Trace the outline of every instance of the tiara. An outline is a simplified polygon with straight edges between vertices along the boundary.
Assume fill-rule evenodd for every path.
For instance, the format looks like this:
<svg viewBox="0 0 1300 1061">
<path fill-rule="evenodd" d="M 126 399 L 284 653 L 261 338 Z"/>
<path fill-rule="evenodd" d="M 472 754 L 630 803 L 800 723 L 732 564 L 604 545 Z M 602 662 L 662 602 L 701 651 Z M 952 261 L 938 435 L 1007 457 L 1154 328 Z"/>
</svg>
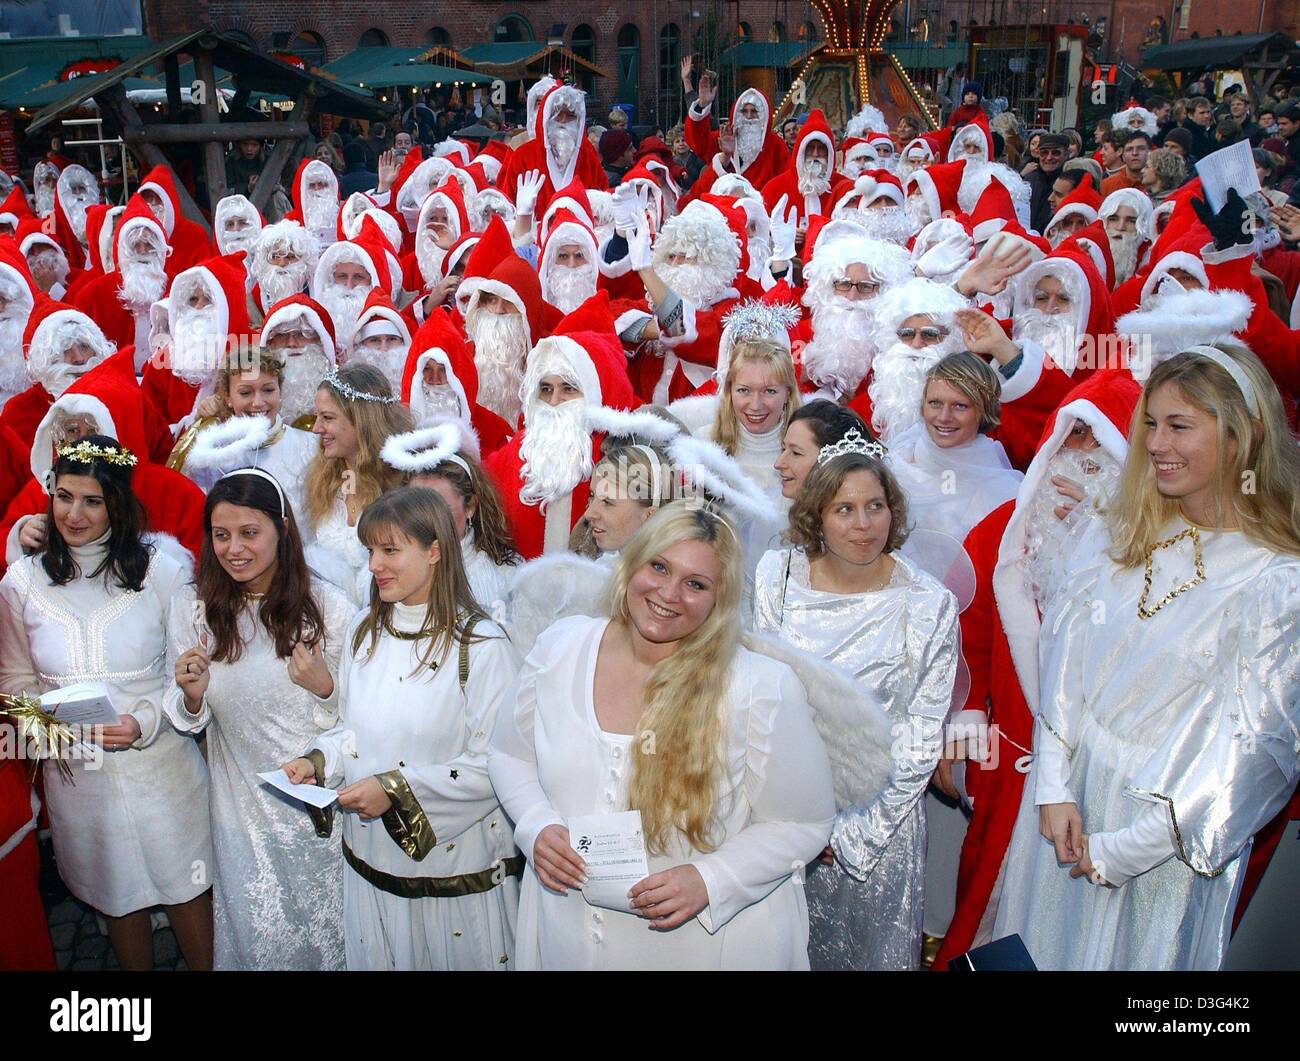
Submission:
<svg viewBox="0 0 1300 1061">
<path fill-rule="evenodd" d="M 885 446 L 877 440 L 866 438 L 865 439 L 856 427 L 850 429 L 840 441 L 822 447 L 815 462 L 819 466 L 838 456 L 849 454 L 863 454 L 882 461 L 887 453 Z"/>
<path fill-rule="evenodd" d="M 730 329 L 735 340 L 752 342 L 778 337 L 797 325 L 801 318 L 800 312 L 796 306 L 786 302 L 766 303 L 760 300 L 750 299 L 730 311 L 722 320 L 724 327 Z"/>
<path fill-rule="evenodd" d="M 397 403 L 399 398 L 392 396 L 375 395 L 359 390 L 340 378 L 336 370 L 332 371 L 322 379 L 322 384 L 328 384 L 339 393 L 346 398 L 353 401 L 361 401 L 374 402 L 387 405 Z"/>
<path fill-rule="evenodd" d="M 56 450 L 58 458 L 66 458 L 79 463 L 88 464 L 95 460 L 101 460 L 107 463 L 129 467 L 137 465 L 137 457 L 124 447 L 109 448 L 84 440 L 72 445 L 67 445 Z"/>
</svg>

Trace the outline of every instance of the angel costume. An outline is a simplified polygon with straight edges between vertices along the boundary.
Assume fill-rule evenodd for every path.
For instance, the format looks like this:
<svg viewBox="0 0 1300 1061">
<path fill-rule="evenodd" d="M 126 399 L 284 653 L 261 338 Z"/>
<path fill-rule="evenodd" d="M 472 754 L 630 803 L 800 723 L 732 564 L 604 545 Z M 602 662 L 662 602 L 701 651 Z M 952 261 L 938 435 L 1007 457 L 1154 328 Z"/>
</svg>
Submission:
<svg viewBox="0 0 1300 1061">
<path fill-rule="evenodd" d="M 345 491 L 347 485 L 346 480 L 341 486 L 331 509 L 317 525 L 311 526 L 309 520 L 304 522 L 313 540 L 305 549 L 306 560 L 312 572 L 345 593 L 356 608 L 368 602 L 370 579 L 368 568 L 368 551 L 357 535 L 356 524 L 350 524 Z"/>
<path fill-rule="evenodd" d="M 473 526 L 467 524 L 465 533 L 460 542 L 462 559 L 468 583 L 475 599 L 485 611 L 490 611 L 493 605 L 505 595 L 508 585 L 517 567 L 496 564 L 487 553 L 476 547 Z"/>
<path fill-rule="evenodd" d="M 95 751 L 93 757 L 66 758 L 74 781 L 64 781 L 54 761 L 46 760 L 44 788 L 59 873 L 73 895 L 106 916 L 117 917 L 158 905 L 181 905 L 209 889 L 212 854 L 207 810 L 208 772 L 196 742 L 175 732 L 164 720 L 163 694 L 174 679 L 165 666 L 169 610 L 190 576 L 184 565 L 161 551 L 153 552 L 141 591 L 134 592 L 92 575 L 107 555 L 108 532 L 98 541 L 69 549 L 80 573 L 64 586 L 53 585 L 36 555 L 15 561 L 0 583 L 0 691 L 38 694 L 80 682 L 104 683 L 119 714 L 130 714 L 141 726 L 141 737 L 127 750 Z"/>
<path fill-rule="evenodd" d="M 914 526 L 942 532 L 962 542 L 976 524 L 1001 504 L 1016 497 L 1023 474 L 1012 468 L 1001 443 L 981 434 L 963 445 L 946 448 L 936 446 L 923 422 L 910 426 L 890 447 L 886 462 L 904 491 L 910 520 Z"/>
<path fill-rule="evenodd" d="M 840 806 L 829 841 L 836 860 L 832 867 L 818 862 L 810 869 L 807 886 L 811 923 L 810 958 L 813 969 L 864 970 L 918 968 L 921 950 L 926 830 L 923 796 L 941 752 L 942 726 L 950 708 L 957 661 L 957 608 L 952 593 L 897 552 L 889 585 L 871 593 L 839 594 L 811 588 L 809 560 L 801 549 L 770 550 L 759 563 L 756 579 L 755 630 L 778 637 L 833 664 L 868 688 L 893 723 L 893 766 L 891 780 L 870 804 Z"/>
<path fill-rule="evenodd" d="M 579 890 L 560 894 L 544 888 L 532 867 L 526 873 L 519 910 L 517 966 L 523 969 L 601 970 L 616 969 L 807 969 L 807 909 L 801 883 L 803 866 L 824 847 L 834 809 L 829 764 L 803 689 L 792 670 L 772 658 L 740 648 L 722 704 L 726 711 L 720 783 L 715 802 L 716 849 L 708 853 L 694 850 L 675 831 L 667 854 L 648 856 L 650 874 L 690 862 L 704 879 L 710 902 L 698 915 L 672 931 L 654 933 L 640 915 L 588 905 Z M 539 636 L 520 673 L 515 703 L 500 714 L 490 762 L 492 781 L 514 823 L 516 844 L 531 858 L 540 831 L 575 816 L 627 811 L 634 736 L 603 731 L 594 712 L 594 679 L 599 647 L 610 620 L 577 614 L 556 622 Z"/>
<path fill-rule="evenodd" d="M 339 676 L 340 724 L 312 740 L 310 753 L 320 783 L 336 789 L 375 776 L 393 803 L 380 819 L 370 820 L 351 812 L 343 815 L 343 932 L 348 970 L 505 970 L 514 960 L 515 921 L 523 859 L 515 853 L 509 826 L 487 774 L 488 745 L 499 705 L 506 701 L 518 668 L 518 654 L 497 625 L 479 620 L 472 633 L 483 640 L 463 644 L 434 668 L 419 662 L 427 644 L 418 637 L 427 608 L 394 604 L 390 629 L 382 632 L 371 657 L 368 637 L 354 654 L 352 640 L 366 613 L 354 617 L 344 641 Z"/>
<path fill-rule="evenodd" d="M 1252 837 L 1287 802 L 1300 774 L 1300 672 L 1300 559 L 1255 543 L 1239 532 L 1204 529 L 1175 516 L 1162 530 L 1143 567 L 1120 568 L 1108 559 L 1106 527 L 1096 520 L 1073 558 L 1069 591 L 1052 601 L 1042 619 L 1040 704 L 1034 761 L 1011 842 L 993 938 L 1019 932 L 1036 964 L 1043 969 L 1218 969 L 1227 950 L 1234 908 Z M 1092 862 L 1109 886 L 1072 879 L 1039 829 L 1039 804 L 1077 803 Z"/>
<path fill-rule="evenodd" d="M 182 690 L 172 682 L 162 705 L 173 725 L 184 734 L 207 731 L 211 827 L 214 840 L 214 968 L 221 969 L 338 970 L 344 966 L 341 915 L 342 865 L 338 841 L 313 835 L 306 830 L 303 805 L 276 794 L 257 775 L 295 757 L 316 736 L 337 721 L 337 695 L 322 701 L 290 680 L 285 659 L 276 658 L 274 641 L 256 614 L 260 599 L 251 598 L 237 621 L 244 648 L 238 661 L 212 663 L 208 688 L 197 715 L 187 711 Z M 198 645 L 206 626 L 200 618 L 194 585 L 185 586 L 172 609 L 169 627 L 168 673 L 174 673 L 176 658 Z M 354 612 L 348 600 L 334 588 L 314 579 L 311 589 L 323 612 L 326 634 L 323 652 L 331 673 L 337 673 L 342 634 Z"/>
</svg>

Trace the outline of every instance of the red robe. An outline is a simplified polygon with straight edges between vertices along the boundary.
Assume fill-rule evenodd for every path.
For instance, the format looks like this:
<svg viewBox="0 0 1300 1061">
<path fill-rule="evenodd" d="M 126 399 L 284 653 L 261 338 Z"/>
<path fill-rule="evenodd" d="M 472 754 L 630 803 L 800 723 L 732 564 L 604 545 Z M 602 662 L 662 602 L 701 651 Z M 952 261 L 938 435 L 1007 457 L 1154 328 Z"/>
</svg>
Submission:
<svg viewBox="0 0 1300 1061">
<path fill-rule="evenodd" d="M 169 368 L 157 366 L 152 360 L 145 364 L 141 377 L 140 383 L 145 401 L 160 410 L 168 425 L 176 423 L 192 412 L 200 387 L 187 383 L 172 373 Z"/>
<path fill-rule="evenodd" d="M 519 453 L 525 432 L 520 430 L 509 443 L 486 458 L 482 465 L 498 489 L 509 526 L 520 555 L 527 561 L 542 555 L 545 531 L 545 517 L 538 505 L 527 505 L 519 497 L 523 486 L 522 463 Z M 589 481 L 585 480 L 576 485 L 571 495 L 570 528 L 577 523 L 587 507 L 590 487 Z M 599 458 L 599 435 L 592 437 L 593 461 Z"/>
<path fill-rule="evenodd" d="M 738 172 L 735 168 L 725 168 L 720 157 L 719 133 L 711 127 L 710 117 L 697 118 L 688 111 L 684 127 L 685 139 L 692 152 L 706 163 L 690 192 L 689 199 L 709 192 L 717 178 L 727 172 Z M 741 173 L 755 188 L 761 190 L 767 183 L 787 169 L 790 164 L 790 153 L 786 144 L 778 135 L 769 131 L 758 154 Z"/>
<path fill-rule="evenodd" d="M 118 299 L 121 272 L 115 271 L 104 275 L 81 286 L 73 301 L 73 306 L 91 318 L 100 328 L 107 338 L 120 349 L 136 344 L 136 318 Z"/>
<path fill-rule="evenodd" d="M 538 219 L 543 217 L 547 208 L 557 191 L 551 179 L 545 153 L 545 148 L 539 138 L 535 137 L 514 151 L 499 173 L 495 186 L 514 202 L 519 177 L 534 169 L 543 174 L 544 182 L 538 194 L 534 215 Z M 608 190 L 609 183 L 598 154 L 587 138 L 582 135 L 579 145 L 579 153 L 572 179 L 588 189 Z"/>
<path fill-rule="evenodd" d="M 21 971 L 53 971 L 56 966 L 46 915 L 39 889 L 40 864 L 31 798 L 30 765 L 22 759 L 0 760 L 0 850 L 26 829 L 30 830 L 0 860 L 0 972 Z"/>
</svg>

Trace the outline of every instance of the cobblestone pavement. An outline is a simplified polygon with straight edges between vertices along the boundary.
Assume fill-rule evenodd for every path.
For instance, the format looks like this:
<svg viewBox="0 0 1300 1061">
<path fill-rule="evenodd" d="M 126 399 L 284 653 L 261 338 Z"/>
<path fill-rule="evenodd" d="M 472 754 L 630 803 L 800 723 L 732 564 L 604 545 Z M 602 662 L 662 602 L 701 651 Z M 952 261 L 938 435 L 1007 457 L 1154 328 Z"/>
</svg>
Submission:
<svg viewBox="0 0 1300 1061">
<path fill-rule="evenodd" d="M 57 965 L 60 970 L 118 970 L 119 966 L 96 912 L 72 896 L 59 878 L 50 841 L 44 840 L 40 843 L 41 857 L 41 890 L 53 943 Z M 180 971 L 187 968 L 165 915 L 159 910 L 153 913 L 153 938 L 155 971 Z"/>
</svg>

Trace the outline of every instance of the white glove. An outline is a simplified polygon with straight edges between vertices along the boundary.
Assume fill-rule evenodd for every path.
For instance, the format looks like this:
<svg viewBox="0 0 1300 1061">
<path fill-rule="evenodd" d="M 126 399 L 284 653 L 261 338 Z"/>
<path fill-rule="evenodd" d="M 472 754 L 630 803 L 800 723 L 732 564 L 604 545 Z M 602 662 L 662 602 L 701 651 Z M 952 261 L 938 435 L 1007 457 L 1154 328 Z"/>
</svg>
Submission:
<svg viewBox="0 0 1300 1061">
<path fill-rule="evenodd" d="M 631 184 L 625 183 L 617 186 L 613 193 L 613 208 L 614 226 L 617 233 L 628 238 L 637 226 L 641 203 L 635 188 Z"/>
<path fill-rule="evenodd" d="M 629 263 L 634 270 L 639 271 L 650 268 L 652 264 L 652 254 L 649 231 L 649 227 L 642 218 L 641 223 L 637 225 L 627 237 L 629 246 Z"/>
<path fill-rule="evenodd" d="M 517 215 L 532 216 L 535 211 L 539 193 L 545 182 L 545 176 L 538 170 L 532 170 L 525 174 L 521 175 L 517 181 L 515 206 Z"/>
<path fill-rule="evenodd" d="M 920 256 L 915 265 L 915 270 L 918 275 L 930 278 L 944 277 L 955 272 L 974 257 L 974 243 L 970 236 L 962 232 L 944 238 Z"/>
<path fill-rule="evenodd" d="M 771 258 L 775 261 L 789 261 L 795 257 L 795 249 L 797 208 L 788 204 L 789 196 L 782 194 L 770 216 L 770 226 L 773 249 Z"/>
</svg>

